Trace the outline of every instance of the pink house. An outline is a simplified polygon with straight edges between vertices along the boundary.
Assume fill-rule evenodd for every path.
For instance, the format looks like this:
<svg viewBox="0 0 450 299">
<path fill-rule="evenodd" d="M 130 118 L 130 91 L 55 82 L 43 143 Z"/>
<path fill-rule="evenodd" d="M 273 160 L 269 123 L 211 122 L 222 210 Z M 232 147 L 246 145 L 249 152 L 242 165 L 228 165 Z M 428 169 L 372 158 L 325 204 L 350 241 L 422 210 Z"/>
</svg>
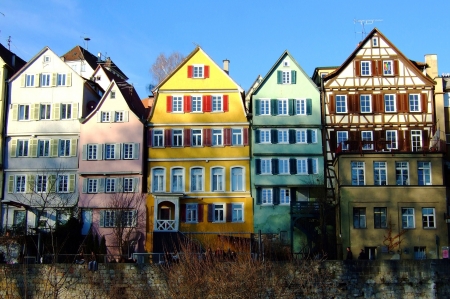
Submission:
<svg viewBox="0 0 450 299">
<path fill-rule="evenodd" d="M 148 113 L 138 96 L 134 88 L 126 82 L 117 82 L 112 80 L 96 108 L 82 121 L 79 146 L 79 203 L 83 224 L 83 234 L 88 234 L 89 230 L 100 236 L 105 236 L 108 254 L 130 254 L 134 252 L 142 252 L 145 243 L 146 213 L 145 203 L 146 189 L 146 182 L 143 176 L 144 170 L 144 127 Z"/>
</svg>

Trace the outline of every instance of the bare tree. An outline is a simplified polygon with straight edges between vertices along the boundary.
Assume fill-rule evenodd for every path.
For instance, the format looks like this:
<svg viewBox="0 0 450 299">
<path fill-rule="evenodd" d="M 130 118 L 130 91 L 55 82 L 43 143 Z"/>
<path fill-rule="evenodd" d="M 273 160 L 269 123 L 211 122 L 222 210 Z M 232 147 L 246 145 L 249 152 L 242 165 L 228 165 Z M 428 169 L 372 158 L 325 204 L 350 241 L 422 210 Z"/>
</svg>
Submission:
<svg viewBox="0 0 450 299">
<path fill-rule="evenodd" d="M 169 74 L 183 61 L 184 57 L 180 52 L 174 52 L 168 56 L 163 53 L 160 54 L 152 65 L 150 69 L 151 74 L 155 84 L 158 84 Z"/>
</svg>

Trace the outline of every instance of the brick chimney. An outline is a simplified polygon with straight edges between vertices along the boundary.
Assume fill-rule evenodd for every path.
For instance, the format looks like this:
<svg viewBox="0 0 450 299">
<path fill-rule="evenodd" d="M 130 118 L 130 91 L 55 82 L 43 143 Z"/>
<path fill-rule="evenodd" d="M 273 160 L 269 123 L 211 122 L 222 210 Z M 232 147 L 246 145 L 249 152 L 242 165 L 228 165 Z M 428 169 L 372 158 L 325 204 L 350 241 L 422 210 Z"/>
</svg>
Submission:
<svg viewBox="0 0 450 299">
<path fill-rule="evenodd" d="M 428 68 L 426 70 L 427 74 L 433 79 L 436 79 L 434 78 L 438 77 L 438 66 L 437 55 L 435 54 L 426 54 L 425 57 L 425 62 L 428 66 Z"/>
<path fill-rule="evenodd" d="M 224 59 L 226 60 L 223 60 L 223 69 L 228 75 L 229 73 L 229 65 L 230 61 L 228 59 Z"/>
</svg>

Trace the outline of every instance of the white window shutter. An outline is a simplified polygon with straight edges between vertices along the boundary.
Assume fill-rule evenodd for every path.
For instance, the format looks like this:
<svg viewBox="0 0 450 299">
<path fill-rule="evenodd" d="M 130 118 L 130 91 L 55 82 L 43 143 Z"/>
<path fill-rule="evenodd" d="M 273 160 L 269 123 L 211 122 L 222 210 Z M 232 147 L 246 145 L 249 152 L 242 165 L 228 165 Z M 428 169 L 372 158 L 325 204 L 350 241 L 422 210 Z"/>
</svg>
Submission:
<svg viewBox="0 0 450 299">
<path fill-rule="evenodd" d="M 52 119 L 55 120 L 60 120 L 60 110 L 61 104 L 59 103 L 54 103 L 52 106 Z"/>
<path fill-rule="evenodd" d="M 52 87 L 56 86 L 57 82 L 57 73 L 52 73 L 52 77 L 51 86 L 54 86 Z"/>
<path fill-rule="evenodd" d="M 97 122 L 101 122 L 102 120 L 102 112 L 100 111 L 98 111 L 96 112 L 97 116 Z"/>
<path fill-rule="evenodd" d="M 103 144 L 97 144 L 97 160 L 103 160 Z"/>
<path fill-rule="evenodd" d="M 87 192 L 88 178 L 83 178 L 82 192 L 84 193 L 88 193 Z"/>
<path fill-rule="evenodd" d="M 13 193 L 14 189 L 14 182 L 15 176 L 13 175 L 9 175 L 8 180 L 8 193 Z"/>
<path fill-rule="evenodd" d="M 77 139 L 73 138 L 75 139 L 71 139 L 70 148 L 70 156 L 73 157 L 77 156 Z"/>
<path fill-rule="evenodd" d="M 33 193 L 35 182 L 35 176 L 30 174 L 26 176 L 26 193 Z"/>
<path fill-rule="evenodd" d="M 67 75 L 66 82 L 66 86 L 71 86 L 72 84 L 72 73 L 68 73 Z"/>
<path fill-rule="evenodd" d="M 116 144 L 115 145 L 115 160 L 120 160 L 121 158 L 121 145 L 122 144 L 118 143 Z"/>
<path fill-rule="evenodd" d="M 40 87 L 40 84 L 41 74 L 36 74 L 34 80 L 34 87 Z"/>
<path fill-rule="evenodd" d="M 17 155 L 17 144 L 18 140 L 16 139 L 11 139 L 11 146 L 10 153 L 10 157 L 16 157 Z"/>
<path fill-rule="evenodd" d="M 12 107 L 12 111 L 11 116 L 12 114 L 12 120 L 16 120 L 17 122 L 18 118 L 18 104 L 13 104 Z"/>
<path fill-rule="evenodd" d="M 37 157 L 38 149 L 38 139 L 30 139 L 29 141 L 30 153 L 30 157 Z"/>
<path fill-rule="evenodd" d="M 75 174 L 69 174 L 69 184 L 68 188 L 69 192 L 75 192 Z"/>
<path fill-rule="evenodd" d="M 56 139 L 51 139 L 50 142 L 50 157 L 57 157 L 58 155 L 58 141 L 60 140 Z"/>
<path fill-rule="evenodd" d="M 139 178 L 133 178 L 133 192 L 138 192 L 140 191 L 139 184 Z"/>
<path fill-rule="evenodd" d="M 134 143 L 133 146 L 133 159 L 139 159 L 139 143 Z"/>
<path fill-rule="evenodd" d="M 78 103 L 72 103 L 72 119 L 78 119 L 78 112 L 79 114 L 78 109 L 79 111 L 78 107 Z"/>
<path fill-rule="evenodd" d="M 20 87 L 25 87 L 26 78 L 26 74 L 22 74 L 21 76 Z"/>
<path fill-rule="evenodd" d="M 105 178 L 102 178 L 98 179 L 98 193 L 104 193 L 105 191 Z"/>
<path fill-rule="evenodd" d="M 129 118 L 129 111 L 124 111 L 123 114 L 123 120 L 124 122 L 128 122 Z"/>
<path fill-rule="evenodd" d="M 39 120 L 40 118 L 40 105 L 39 103 L 35 103 L 31 105 L 30 110 L 30 119 L 33 120 Z"/>
<path fill-rule="evenodd" d="M 82 146 L 82 160 L 87 160 L 87 146 L 86 144 Z"/>
</svg>

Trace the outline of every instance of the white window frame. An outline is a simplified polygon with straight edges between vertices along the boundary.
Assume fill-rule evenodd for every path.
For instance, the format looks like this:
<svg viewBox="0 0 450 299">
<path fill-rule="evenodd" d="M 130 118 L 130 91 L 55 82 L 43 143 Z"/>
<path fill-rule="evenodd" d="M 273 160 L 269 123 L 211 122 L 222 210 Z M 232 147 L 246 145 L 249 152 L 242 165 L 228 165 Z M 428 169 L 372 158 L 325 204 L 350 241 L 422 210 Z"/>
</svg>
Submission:
<svg viewBox="0 0 450 299">
<path fill-rule="evenodd" d="M 165 192 L 166 181 L 165 176 L 165 168 L 157 167 L 156 168 L 152 168 L 152 191 L 155 192 Z"/>
<path fill-rule="evenodd" d="M 70 185 L 69 179 L 69 175 L 63 174 L 59 174 L 57 177 L 57 192 L 60 193 L 69 193 L 69 183 Z"/>
<path fill-rule="evenodd" d="M 371 95 L 367 94 L 361 94 L 360 97 L 360 109 L 361 113 L 371 113 L 372 111 L 372 102 Z"/>
<path fill-rule="evenodd" d="M 60 139 L 59 141 L 58 156 L 61 157 L 70 157 L 71 141 L 70 139 Z"/>
<path fill-rule="evenodd" d="M 296 143 L 305 144 L 306 144 L 308 140 L 307 139 L 307 129 L 296 129 L 295 132 L 295 139 Z"/>
<path fill-rule="evenodd" d="M 17 157 L 28 157 L 30 153 L 29 148 L 29 140 L 27 139 L 21 139 L 17 140 Z"/>
<path fill-rule="evenodd" d="M 402 226 L 403 229 L 411 229 L 415 228 L 415 213 L 414 208 L 404 207 L 406 208 L 401 208 Z"/>
<path fill-rule="evenodd" d="M 410 180 L 409 175 L 409 162 L 405 161 L 397 161 L 395 162 L 396 172 L 396 185 L 401 186 L 409 185 L 410 184 L 409 181 Z M 406 175 L 406 179 L 405 181 L 405 177 Z"/>
<path fill-rule="evenodd" d="M 369 141 L 373 142 L 373 131 L 361 131 L 361 140 L 364 141 Z M 372 150 L 374 149 L 374 145 L 370 143 L 368 144 L 363 144 L 362 149 L 365 150 Z"/>
<path fill-rule="evenodd" d="M 260 138 L 260 143 L 265 144 L 270 144 L 271 142 L 271 130 L 269 129 L 261 129 L 259 130 Z"/>
<path fill-rule="evenodd" d="M 124 111 L 115 111 L 114 116 L 114 121 L 117 122 L 124 122 Z"/>
<path fill-rule="evenodd" d="M 26 104 L 22 105 L 23 104 L 19 104 L 18 107 L 18 120 L 21 121 L 26 121 L 30 120 L 30 105 Z"/>
<path fill-rule="evenodd" d="M 35 192 L 38 193 L 46 193 L 48 188 L 48 176 L 46 175 L 36 175 L 36 179 L 35 184 L 36 184 L 35 188 Z"/>
<path fill-rule="evenodd" d="M 345 95 L 336 95 L 335 104 L 336 105 L 335 109 L 336 113 L 347 113 L 347 96 Z"/>
<path fill-rule="evenodd" d="M 152 138 L 153 138 L 152 142 L 152 146 L 155 147 L 164 147 L 164 129 L 154 129 L 152 132 Z"/>
<path fill-rule="evenodd" d="M 96 179 L 88 178 L 87 181 L 87 193 L 98 193 L 99 181 L 100 180 Z"/>
<path fill-rule="evenodd" d="M 282 175 L 286 175 L 290 174 L 290 159 L 288 158 L 282 158 L 278 159 L 278 174 Z"/>
<path fill-rule="evenodd" d="M 118 153 L 116 153 L 116 144 L 105 144 L 105 151 L 104 156 L 105 154 L 105 160 L 115 160 Z"/>
<path fill-rule="evenodd" d="M 117 179 L 115 178 L 105 178 L 105 192 L 108 193 L 112 193 L 116 192 L 117 188 Z"/>
<path fill-rule="evenodd" d="M 211 130 L 212 136 L 212 146 L 223 146 L 223 141 L 224 143 L 223 136 L 223 129 L 214 128 Z"/>
<path fill-rule="evenodd" d="M 25 193 L 27 189 L 26 183 L 27 185 L 27 180 L 26 175 L 15 175 L 14 178 L 14 193 Z"/>
<path fill-rule="evenodd" d="M 38 157 L 49 157 L 50 155 L 50 140 L 40 139 L 38 141 Z"/>
<path fill-rule="evenodd" d="M 260 163 L 261 174 L 264 175 L 271 175 L 272 173 L 272 159 L 270 158 L 262 158 L 264 159 L 260 159 Z"/>
<path fill-rule="evenodd" d="M 202 96 L 196 95 L 192 95 L 191 98 L 191 112 L 195 112 L 199 113 L 203 111 L 202 108 Z"/>
<path fill-rule="evenodd" d="M 51 104 L 40 104 L 40 109 L 39 114 L 40 120 L 51 120 L 52 117 L 51 112 Z"/>
<path fill-rule="evenodd" d="M 312 174 L 317 174 L 319 173 L 318 164 L 318 158 L 311 158 Z"/>
<path fill-rule="evenodd" d="M 383 99 L 384 97 L 384 108 L 386 113 L 393 113 L 397 112 L 396 105 L 396 95 L 394 94 L 384 94 Z"/>
<path fill-rule="evenodd" d="M 360 72 L 361 76 L 371 76 L 372 72 L 371 71 L 371 61 L 361 61 L 360 66 Z"/>
<path fill-rule="evenodd" d="M 282 70 L 282 84 L 291 84 L 292 80 L 291 75 L 291 70 Z"/>
<path fill-rule="evenodd" d="M 189 223 L 198 223 L 198 204 L 194 203 L 187 203 L 186 206 L 186 222 Z"/>
<path fill-rule="evenodd" d="M 172 129 L 172 147 L 183 147 L 184 134 L 184 130 L 182 129 Z"/>
<path fill-rule="evenodd" d="M 394 64 L 393 60 L 383 60 L 383 67 L 382 65 L 383 72 L 383 76 L 390 76 L 394 75 Z M 386 67 L 385 69 L 385 63 L 387 63 L 391 66 L 387 69 Z"/>
<path fill-rule="evenodd" d="M 203 130 L 201 129 L 192 129 L 191 132 L 191 146 L 194 147 L 202 147 L 203 145 L 202 140 L 203 142 Z"/>
<path fill-rule="evenodd" d="M 337 145 L 338 147 L 341 143 L 341 146 L 342 150 L 347 150 L 349 145 L 344 142 L 348 140 L 348 131 L 336 131 Z"/>
<path fill-rule="evenodd" d="M 52 74 L 50 73 L 42 73 L 40 76 L 40 86 L 43 87 L 49 87 L 51 86 Z"/>
<path fill-rule="evenodd" d="M 57 86 L 66 86 L 67 78 L 65 77 L 67 77 L 65 73 L 58 73 L 57 76 Z"/>
<path fill-rule="evenodd" d="M 221 95 L 212 95 L 211 104 L 212 105 L 211 110 L 213 112 L 223 112 L 223 96 Z"/>
<path fill-rule="evenodd" d="M 111 112 L 109 111 L 101 111 L 101 122 L 103 123 L 107 123 L 111 122 Z"/>
<path fill-rule="evenodd" d="M 242 146 L 243 144 L 243 129 L 241 128 L 232 128 L 231 131 L 231 142 L 232 146 Z"/>
<path fill-rule="evenodd" d="M 105 210 L 101 212 L 105 213 L 103 215 L 103 227 L 108 228 L 116 227 L 116 223 L 117 211 L 113 210 Z"/>
<path fill-rule="evenodd" d="M 384 161 L 374 161 L 373 163 L 374 173 L 374 185 L 381 186 L 387 185 L 388 184 L 387 179 L 387 163 Z M 384 181 L 383 179 L 384 177 Z"/>
<path fill-rule="evenodd" d="M 122 150 L 123 154 L 122 156 L 124 160 L 130 160 L 134 159 L 134 155 L 135 145 L 134 143 L 123 143 Z"/>
<path fill-rule="evenodd" d="M 300 175 L 308 175 L 308 159 L 306 158 L 298 158 L 296 159 L 297 169 L 297 174 Z"/>
<path fill-rule="evenodd" d="M 413 152 L 416 152 L 422 150 L 423 145 L 422 144 L 422 131 L 420 130 L 411 130 L 410 133 L 411 148 Z"/>
<path fill-rule="evenodd" d="M 134 192 L 136 192 L 135 188 L 137 187 L 134 184 L 134 178 L 130 177 L 124 177 L 122 181 L 122 188 L 123 192 L 129 193 Z"/>
<path fill-rule="evenodd" d="M 232 222 L 236 222 L 240 223 L 244 222 L 244 204 L 242 203 L 234 203 L 231 205 L 232 211 Z"/>
<path fill-rule="evenodd" d="M 185 173 L 184 168 L 180 167 L 175 167 L 171 168 L 171 192 L 184 192 L 185 190 Z"/>
<path fill-rule="evenodd" d="M 431 162 L 427 161 L 419 161 L 417 162 L 418 172 L 418 185 L 432 185 L 432 181 L 431 174 L 432 176 L 431 169 Z"/>
<path fill-rule="evenodd" d="M 421 110 L 421 106 L 420 95 L 418 94 L 409 94 L 408 97 L 408 101 L 409 111 L 412 112 L 420 112 Z"/>
<path fill-rule="evenodd" d="M 277 143 L 282 144 L 288 144 L 289 142 L 289 129 L 277 129 L 277 134 L 278 138 L 277 139 Z"/>
<path fill-rule="evenodd" d="M 398 142 L 397 131 L 395 130 L 386 130 L 386 141 L 390 141 L 391 142 L 386 144 L 386 148 L 389 150 L 398 148 Z"/>
<path fill-rule="evenodd" d="M 307 115 L 307 100 L 305 99 L 296 99 L 295 102 L 295 114 L 298 115 Z"/>
<path fill-rule="evenodd" d="M 427 207 L 423 207 L 422 210 L 422 224 L 424 229 L 436 228 L 436 217 L 435 208 Z"/>
<path fill-rule="evenodd" d="M 276 115 L 288 116 L 289 114 L 289 103 L 288 99 L 278 99 L 277 102 L 278 114 Z"/>
<path fill-rule="evenodd" d="M 270 99 L 260 99 L 260 115 L 267 115 L 267 116 L 271 115 L 271 108 Z"/>
<path fill-rule="evenodd" d="M 172 112 L 175 113 L 183 113 L 183 97 L 181 96 L 173 96 L 172 99 Z"/>
<path fill-rule="evenodd" d="M 231 180 L 230 181 L 230 190 L 233 192 L 240 192 L 245 191 L 245 168 L 240 166 L 236 166 L 231 168 L 230 173 Z M 238 173 L 238 170 L 240 170 L 240 173 Z"/>
<path fill-rule="evenodd" d="M 26 74 L 25 77 L 25 87 L 33 87 L 35 86 L 34 79 L 35 81 L 35 77 L 34 75 Z"/>
<path fill-rule="evenodd" d="M 261 191 L 261 204 L 264 205 L 273 205 L 273 189 L 271 188 L 262 188 Z"/>
<path fill-rule="evenodd" d="M 279 193 L 280 191 L 279 197 L 280 201 L 280 205 L 289 205 L 290 203 L 291 196 L 291 192 L 290 188 L 280 188 Z"/>
<path fill-rule="evenodd" d="M 190 191 L 193 192 L 200 192 L 204 191 L 204 168 L 200 167 L 192 167 L 190 170 Z M 195 171 L 196 173 L 193 172 Z"/>
<path fill-rule="evenodd" d="M 365 162 L 359 161 L 351 161 L 351 184 L 354 186 L 360 186 L 365 185 Z"/>
<path fill-rule="evenodd" d="M 214 203 L 213 206 L 213 222 L 216 223 L 222 223 L 226 222 L 226 204 L 224 203 Z"/>
<path fill-rule="evenodd" d="M 211 192 L 221 192 L 225 191 L 225 169 L 222 167 L 213 167 L 210 174 L 211 176 L 210 183 L 211 181 Z"/>
<path fill-rule="evenodd" d="M 201 65 L 197 64 L 192 66 L 192 78 L 204 78 L 204 65 Z"/>
<path fill-rule="evenodd" d="M 87 144 L 86 148 L 87 150 L 87 160 L 98 160 L 98 144 Z"/>
<path fill-rule="evenodd" d="M 61 108 L 61 120 L 67 120 L 72 119 L 72 104 L 68 103 L 61 103 L 60 110 Z"/>
</svg>

